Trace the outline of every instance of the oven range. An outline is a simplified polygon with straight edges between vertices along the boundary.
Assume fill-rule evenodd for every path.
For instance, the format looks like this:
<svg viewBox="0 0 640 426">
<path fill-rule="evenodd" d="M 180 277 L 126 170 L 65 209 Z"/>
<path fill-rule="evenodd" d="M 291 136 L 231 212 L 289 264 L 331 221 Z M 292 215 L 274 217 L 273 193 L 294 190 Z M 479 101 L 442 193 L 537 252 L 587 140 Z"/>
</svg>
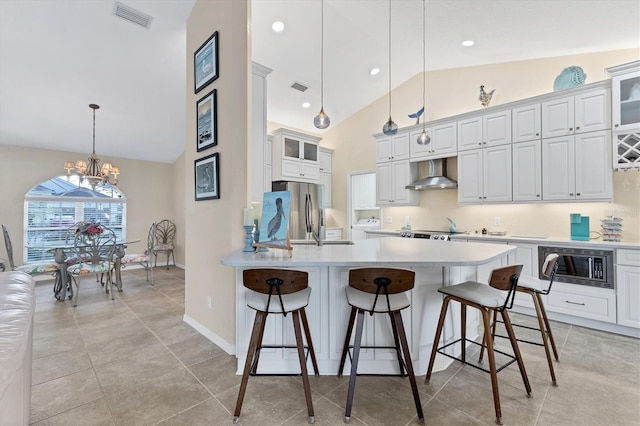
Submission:
<svg viewBox="0 0 640 426">
<path fill-rule="evenodd" d="M 436 240 L 446 241 L 450 241 L 450 236 L 455 234 L 448 231 L 440 231 L 418 230 L 413 231 L 403 231 L 400 233 L 400 237 L 407 238 L 416 238 Z"/>
</svg>

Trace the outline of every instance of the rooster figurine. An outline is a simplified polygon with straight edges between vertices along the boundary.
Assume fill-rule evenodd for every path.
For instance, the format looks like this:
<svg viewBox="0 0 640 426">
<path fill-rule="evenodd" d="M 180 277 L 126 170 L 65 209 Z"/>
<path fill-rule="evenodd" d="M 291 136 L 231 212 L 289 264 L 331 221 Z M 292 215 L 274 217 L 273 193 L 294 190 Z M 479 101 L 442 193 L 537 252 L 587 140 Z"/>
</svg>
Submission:
<svg viewBox="0 0 640 426">
<path fill-rule="evenodd" d="M 486 92 L 484 89 L 484 85 L 481 85 L 480 88 L 479 100 L 481 104 L 485 107 L 488 107 L 490 102 L 492 98 L 492 96 L 495 91 L 495 89 L 491 90 L 490 92 Z"/>
</svg>

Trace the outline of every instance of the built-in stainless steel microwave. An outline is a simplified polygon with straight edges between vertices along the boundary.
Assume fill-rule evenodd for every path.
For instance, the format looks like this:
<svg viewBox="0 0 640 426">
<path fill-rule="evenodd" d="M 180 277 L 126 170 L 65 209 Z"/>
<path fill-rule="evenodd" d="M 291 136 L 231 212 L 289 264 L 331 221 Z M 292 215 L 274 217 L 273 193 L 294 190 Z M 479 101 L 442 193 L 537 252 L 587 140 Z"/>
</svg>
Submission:
<svg viewBox="0 0 640 426">
<path fill-rule="evenodd" d="M 547 255 L 556 252 L 559 256 L 557 261 L 558 267 L 555 277 L 555 281 L 596 287 L 614 289 L 613 251 L 576 248 L 559 247 L 539 246 L 538 249 L 539 270 L 539 279 L 546 279 L 542 274 L 542 266 Z"/>
</svg>

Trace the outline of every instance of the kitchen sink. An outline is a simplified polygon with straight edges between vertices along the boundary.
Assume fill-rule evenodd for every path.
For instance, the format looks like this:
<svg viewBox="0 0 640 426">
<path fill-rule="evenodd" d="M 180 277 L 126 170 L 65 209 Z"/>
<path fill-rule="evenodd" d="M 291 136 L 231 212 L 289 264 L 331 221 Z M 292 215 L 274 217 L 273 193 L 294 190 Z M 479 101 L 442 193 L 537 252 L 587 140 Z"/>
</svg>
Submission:
<svg viewBox="0 0 640 426">
<path fill-rule="evenodd" d="M 353 241 L 347 240 L 324 240 L 323 242 L 322 240 L 322 245 L 353 245 L 354 243 Z M 291 245 L 317 245 L 316 241 L 314 240 L 303 240 L 297 239 L 295 240 L 290 240 Z"/>
</svg>

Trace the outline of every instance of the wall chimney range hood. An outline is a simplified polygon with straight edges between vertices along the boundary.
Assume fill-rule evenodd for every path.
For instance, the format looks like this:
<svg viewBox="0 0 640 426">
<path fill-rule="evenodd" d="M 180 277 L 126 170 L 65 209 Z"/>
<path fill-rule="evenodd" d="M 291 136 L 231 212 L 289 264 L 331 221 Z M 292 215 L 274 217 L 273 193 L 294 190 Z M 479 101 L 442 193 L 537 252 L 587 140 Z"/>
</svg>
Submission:
<svg viewBox="0 0 640 426">
<path fill-rule="evenodd" d="M 442 176 L 436 176 L 434 171 L 435 167 L 434 160 L 429 160 L 429 176 L 423 179 L 418 180 L 409 185 L 404 186 L 407 189 L 420 191 L 421 190 L 446 189 L 458 188 L 458 183 L 454 180 L 448 177 L 447 176 L 447 158 L 441 159 L 442 165 Z"/>
</svg>

